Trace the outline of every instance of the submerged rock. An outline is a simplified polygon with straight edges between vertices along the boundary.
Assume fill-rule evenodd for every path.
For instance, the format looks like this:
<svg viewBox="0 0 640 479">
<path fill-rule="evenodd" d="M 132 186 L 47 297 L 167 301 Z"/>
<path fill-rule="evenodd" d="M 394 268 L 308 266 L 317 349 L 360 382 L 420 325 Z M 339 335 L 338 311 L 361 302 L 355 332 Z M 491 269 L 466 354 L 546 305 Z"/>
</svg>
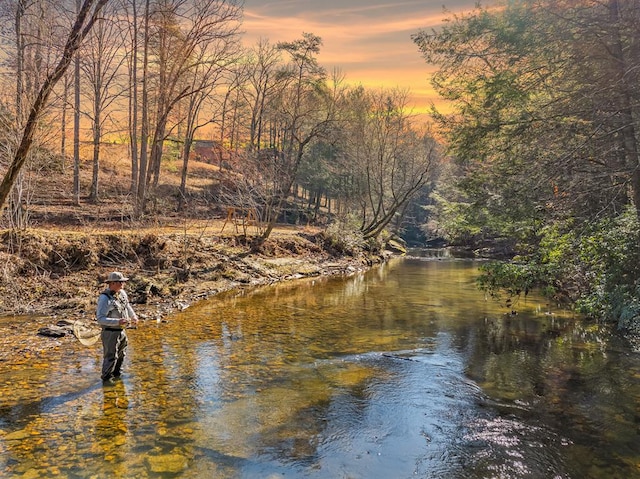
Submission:
<svg viewBox="0 0 640 479">
<path fill-rule="evenodd" d="M 166 454 L 154 456 L 147 456 L 146 461 L 151 471 L 155 473 L 178 473 L 186 469 L 188 465 L 188 459 L 183 455 L 176 453 L 169 453 L 171 454 Z"/>
<path fill-rule="evenodd" d="M 31 435 L 27 430 L 23 429 L 22 430 L 18 430 L 13 432 L 6 435 L 2 438 L 6 441 L 11 441 L 13 440 L 20 441 L 28 438 L 32 436 Z"/>
</svg>

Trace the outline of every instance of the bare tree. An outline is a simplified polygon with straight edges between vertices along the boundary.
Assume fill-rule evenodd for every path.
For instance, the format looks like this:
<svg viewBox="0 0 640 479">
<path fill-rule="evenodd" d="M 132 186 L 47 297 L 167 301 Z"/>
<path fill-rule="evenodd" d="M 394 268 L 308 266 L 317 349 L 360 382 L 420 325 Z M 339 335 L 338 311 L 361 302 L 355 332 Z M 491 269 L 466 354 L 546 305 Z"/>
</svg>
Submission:
<svg viewBox="0 0 640 479">
<path fill-rule="evenodd" d="M 263 145 L 263 132 L 268 101 L 276 96 L 285 84 L 279 77 L 278 73 L 282 68 L 282 50 L 276 46 L 271 44 L 266 40 L 261 39 L 255 47 L 249 50 L 246 61 L 246 81 L 242 93 L 243 97 L 251 112 L 249 138 L 249 147 L 251 151 L 258 151 L 264 146 L 270 145 Z"/>
<path fill-rule="evenodd" d="M 211 106 L 215 103 L 210 100 L 222 84 L 233 82 L 233 76 L 229 69 L 234 66 L 238 59 L 239 44 L 230 38 L 220 38 L 213 37 L 210 42 L 204 42 L 198 46 L 194 53 L 195 67 L 190 73 L 192 77 L 190 88 L 191 93 L 186 99 L 185 135 L 182 151 L 183 167 L 182 165 L 180 192 L 179 209 L 183 207 L 186 194 L 186 186 L 189 158 L 192 145 L 198 130 L 215 121 L 214 112 L 208 110 L 208 114 L 201 122 L 200 118 L 203 107 L 207 102 Z"/>
<path fill-rule="evenodd" d="M 269 149 L 254 157 L 260 164 L 264 184 L 270 189 L 270 193 L 266 194 L 262 215 L 266 225 L 261 237 L 266 240 L 271 233 L 295 182 L 299 168 L 305 154 L 314 141 L 324 137 L 331 129 L 337 119 L 337 111 L 338 99 L 342 93 L 342 89 L 338 81 L 328 86 L 324 69 L 319 66 L 316 57 L 322 43 L 321 38 L 312 34 L 305 33 L 301 39 L 291 42 L 278 43 L 278 48 L 289 55 L 290 62 L 279 73 L 279 78 L 285 83 L 276 96 L 268 98 L 269 122 Z"/>
<path fill-rule="evenodd" d="M 81 111 L 81 64 L 78 52 L 79 46 L 75 51 L 74 58 L 74 106 L 73 129 L 73 162 L 74 166 L 73 173 L 73 193 L 74 203 L 77 207 L 80 203 L 80 129 Z M 81 0 L 76 0 L 77 13 L 81 11 Z"/>
<path fill-rule="evenodd" d="M 196 2 L 186 2 L 182 0 L 161 0 L 156 6 L 153 17 L 154 33 L 153 42 L 157 73 L 155 85 L 155 122 L 148 168 L 144 172 L 142 160 L 140 174 L 145 180 L 142 196 L 139 182 L 138 197 L 142 202 L 139 206 L 139 210 L 143 210 L 146 199 L 145 188 L 150 185 L 157 186 L 163 150 L 163 144 L 170 129 L 168 123 L 170 114 L 180 101 L 196 93 L 188 82 L 189 78 L 201 63 L 206 62 L 206 57 L 198 57 L 198 52 L 206 51 L 205 46 L 217 42 L 234 42 L 237 38 L 241 10 L 234 1 L 220 0 L 204 0 Z"/>
<path fill-rule="evenodd" d="M 149 108 L 149 45 L 151 36 L 150 29 L 150 0 L 145 0 L 144 14 L 143 16 L 144 20 L 142 74 L 141 87 L 142 91 L 141 108 L 142 112 L 141 117 L 140 144 L 139 169 L 137 178 L 136 199 L 136 214 L 140 215 L 144 210 L 146 198 L 146 182 L 148 159 L 148 150 L 149 132 L 150 128 L 148 112 Z"/>
<path fill-rule="evenodd" d="M 4 41 L 1 43 L 6 49 L 3 56 L 3 65 L 10 74 L 6 78 L 15 79 L 13 100 L 7 100 L 6 105 L 15 117 L 9 128 L 11 134 L 7 138 L 7 157 L 11 157 L 16 149 L 19 135 L 26 120 L 25 106 L 33 100 L 42 81 L 42 73 L 49 68 L 50 58 L 49 52 L 57 50 L 54 43 L 55 15 L 50 15 L 54 5 L 47 0 L 8 0 L 1 4 L 0 14 L 2 23 L 0 31 Z M 16 177 L 15 185 L 9 198 L 9 219 L 14 227 L 26 227 L 29 189 L 24 183 L 24 176 L 21 171 Z"/>
<path fill-rule="evenodd" d="M 218 165 L 221 171 L 225 167 L 224 156 L 225 148 L 237 155 L 239 146 L 239 139 L 243 134 L 239 131 L 244 122 L 246 105 L 242 102 L 241 97 L 248 69 L 246 59 L 242 62 L 234 64 L 228 73 L 229 77 L 224 93 L 220 92 L 216 95 L 211 97 L 213 104 L 213 122 L 218 125 L 218 138 L 219 144 L 216 150 L 218 154 Z"/>
<path fill-rule="evenodd" d="M 127 17 L 129 41 L 129 48 L 126 57 L 128 63 L 129 85 L 128 105 L 129 107 L 128 122 L 129 140 L 129 148 L 131 160 L 131 178 L 130 191 L 134 198 L 137 196 L 137 183 L 139 171 L 138 137 L 139 133 L 138 129 L 139 111 L 138 99 L 139 87 L 138 83 L 139 41 L 140 32 L 139 21 L 138 0 L 123 0 L 122 5 Z"/>
<path fill-rule="evenodd" d="M 359 205 L 360 229 L 365 239 L 377 237 L 413 196 L 430 178 L 430 171 L 440 154 L 435 140 L 428 134 L 415 131 L 411 123 L 411 116 L 408 110 L 407 92 L 398 90 L 382 90 L 355 96 L 351 105 L 353 114 L 351 120 L 344 125 L 348 133 L 344 150 L 354 168 L 355 190 L 354 195 Z"/>
<path fill-rule="evenodd" d="M 103 11 L 107 13 L 97 20 L 95 25 L 86 42 L 86 47 L 82 49 L 82 69 L 89 86 L 87 96 L 92 106 L 89 116 L 92 124 L 93 160 L 93 171 L 89 197 L 94 203 L 99 197 L 99 181 L 100 147 L 104 126 L 108 118 L 110 108 L 123 93 L 123 89 L 119 80 L 126 57 L 123 54 L 125 38 L 122 31 L 122 25 L 118 22 L 115 10 L 108 13 L 106 7 Z"/>
<path fill-rule="evenodd" d="M 15 13 L 16 69 L 16 92 L 15 111 L 16 121 L 18 128 L 22 127 L 24 120 L 23 103 L 25 67 L 25 54 L 26 49 L 22 26 L 27 6 L 25 0 L 18 0 L 16 4 Z M 15 226 L 22 227 L 24 220 L 22 210 L 22 193 L 23 175 L 19 174 L 16 180 L 17 186 L 13 191 L 13 196 L 11 199 L 10 216 Z"/>
<path fill-rule="evenodd" d="M 178 202 L 178 209 L 182 210 L 184 206 L 186 198 L 186 191 L 189 161 L 192 147 L 197 131 L 213 122 L 214 120 L 213 116 L 209 115 L 201 121 L 200 119 L 202 107 L 207 101 L 215 90 L 217 83 L 222 76 L 222 70 L 218 70 L 215 74 L 212 70 L 214 64 L 208 64 L 204 71 L 195 71 L 192 86 L 194 93 L 187 98 L 186 105 L 186 117 L 184 121 L 185 125 L 184 140 L 181 153 L 182 159 L 182 164 L 180 190 L 180 196 Z"/>
<path fill-rule="evenodd" d="M 60 155 L 61 155 L 63 170 L 66 166 L 67 148 L 66 142 L 67 140 L 67 113 L 69 106 L 70 74 L 65 74 L 63 78 L 62 108 L 61 116 L 60 135 Z"/>
<path fill-rule="evenodd" d="M 84 0 L 69 33 L 61 58 L 55 68 L 46 77 L 29 111 L 29 115 L 24 128 L 23 135 L 12 161 L 0 184 L 0 208 L 4 208 L 8 197 L 15 182 L 26 160 L 29 150 L 32 145 L 38 122 L 53 89 L 68 68 L 76 51 L 93 26 L 98 17 L 100 11 L 109 0 Z"/>
</svg>

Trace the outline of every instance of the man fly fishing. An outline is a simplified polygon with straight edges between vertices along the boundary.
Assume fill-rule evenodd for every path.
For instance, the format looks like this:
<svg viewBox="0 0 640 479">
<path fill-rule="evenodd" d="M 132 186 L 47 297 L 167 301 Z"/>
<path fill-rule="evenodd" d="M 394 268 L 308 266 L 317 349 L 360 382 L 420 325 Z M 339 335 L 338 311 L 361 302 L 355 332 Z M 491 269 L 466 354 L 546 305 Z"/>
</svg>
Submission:
<svg viewBox="0 0 640 479">
<path fill-rule="evenodd" d="M 128 341 L 125 329 L 130 325 L 138 324 L 138 318 L 130 303 L 126 292 L 123 288 L 125 282 L 129 279 L 120 272 L 115 271 L 109 274 L 106 280 L 108 287 L 98 296 L 96 316 L 97 320 L 102 329 L 101 336 L 103 347 L 103 362 L 101 376 L 103 383 L 107 384 L 112 383 L 121 376 L 121 369 L 125 358 Z"/>
</svg>

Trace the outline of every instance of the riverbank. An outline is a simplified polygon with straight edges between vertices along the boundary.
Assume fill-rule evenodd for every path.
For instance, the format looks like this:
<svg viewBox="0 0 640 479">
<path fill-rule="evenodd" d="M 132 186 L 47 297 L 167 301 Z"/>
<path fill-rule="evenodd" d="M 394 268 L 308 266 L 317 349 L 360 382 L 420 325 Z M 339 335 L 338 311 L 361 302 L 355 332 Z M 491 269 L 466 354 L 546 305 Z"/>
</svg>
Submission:
<svg viewBox="0 0 640 479">
<path fill-rule="evenodd" d="M 384 253 L 368 253 L 359 249 L 347 248 L 320 230 L 298 227 L 279 227 L 268 240 L 261 243 L 241 234 L 221 234 L 218 224 L 209 223 L 180 230 L 169 227 L 96 232 L 64 230 L 45 230 L 5 231 L 0 236 L 0 259 L 2 266 L 0 289 L 0 316 L 25 316 L 44 327 L 62 320 L 93 319 L 97 295 L 104 287 L 104 280 L 109 271 L 122 271 L 131 278 L 127 286 L 130 298 L 142 320 L 163 321 L 174 312 L 183 310 L 196 302 L 226 291 L 313 276 L 341 274 L 363 270 L 384 259 Z"/>
</svg>

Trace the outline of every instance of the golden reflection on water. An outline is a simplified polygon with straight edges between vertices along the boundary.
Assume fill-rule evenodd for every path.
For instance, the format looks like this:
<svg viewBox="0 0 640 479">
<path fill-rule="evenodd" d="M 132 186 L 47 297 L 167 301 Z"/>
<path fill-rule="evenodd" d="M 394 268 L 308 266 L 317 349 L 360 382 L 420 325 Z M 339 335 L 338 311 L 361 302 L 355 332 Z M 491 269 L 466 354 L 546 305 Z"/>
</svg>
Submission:
<svg viewBox="0 0 640 479">
<path fill-rule="evenodd" d="M 125 380 L 107 388 L 99 384 L 100 348 L 67 343 L 40 358 L 24 344 L 22 354 L 2 358 L 0 378 L 0 474 L 4 477 L 323 477 L 383 478 L 392 477 L 499 477 L 522 477 L 552 470 L 560 477 L 601 477 L 638 471 L 638 445 L 627 445 L 637 434 L 639 376 L 637 358 L 614 351 L 607 332 L 553 307 L 534 295 L 519 301 L 516 316 L 475 289 L 476 262 L 405 259 L 347 278 L 317 278 L 227 294 L 191 307 L 165 323 L 148 322 L 129 332 L 130 346 Z M 603 450 L 596 464 L 585 463 L 591 443 Z M 571 428 L 556 427 L 556 417 L 570 422 Z M 617 461 L 609 461 L 607 448 L 617 451 Z"/>
</svg>

